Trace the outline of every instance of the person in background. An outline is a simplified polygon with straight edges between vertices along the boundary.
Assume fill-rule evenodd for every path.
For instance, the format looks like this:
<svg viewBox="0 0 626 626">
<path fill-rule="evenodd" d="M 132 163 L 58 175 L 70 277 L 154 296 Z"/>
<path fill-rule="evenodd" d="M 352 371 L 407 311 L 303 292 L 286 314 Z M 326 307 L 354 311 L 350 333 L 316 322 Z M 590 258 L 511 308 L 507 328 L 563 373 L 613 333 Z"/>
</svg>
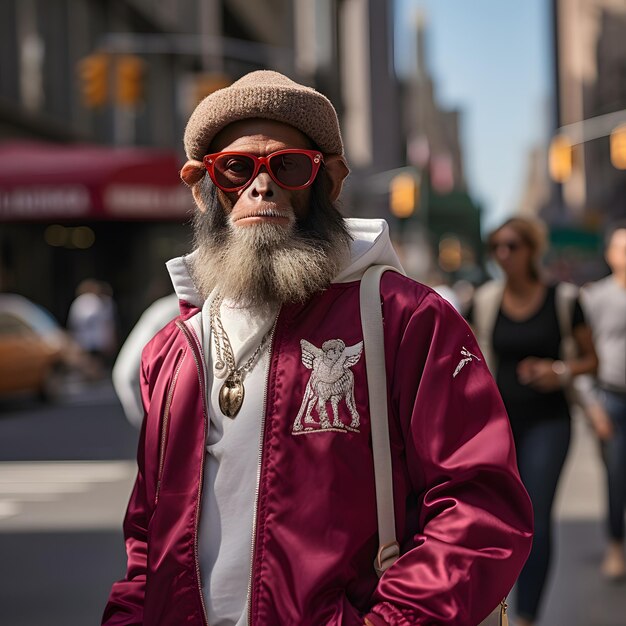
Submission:
<svg viewBox="0 0 626 626">
<path fill-rule="evenodd" d="M 142 314 L 121 347 L 114 364 L 112 372 L 112 379 L 114 387 L 126 416 L 130 423 L 139 429 L 144 416 L 140 388 L 140 374 L 141 354 L 144 347 L 155 334 L 170 321 L 180 314 L 179 300 L 177 294 L 173 293 L 156 300 Z"/>
<path fill-rule="evenodd" d="M 608 543 L 601 569 L 604 576 L 610 580 L 620 580 L 626 576 L 626 561 L 624 551 L 626 496 L 626 221 L 611 226 L 607 232 L 605 258 L 612 273 L 603 279 L 584 287 L 582 291 L 582 304 L 592 332 L 599 359 L 599 365 L 595 385 L 584 394 L 586 408 L 599 439 L 606 472 L 607 502 L 607 517 L 606 522 Z"/>
<path fill-rule="evenodd" d="M 508 413 L 516 446 L 519 471 L 533 504 L 535 531 L 531 553 L 518 579 L 516 612 L 519 626 L 529 626 L 536 621 L 550 564 L 552 537 L 552 508 L 557 485 L 570 443 L 570 414 L 566 392 L 573 377 L 596 371 L 597 361 L 590 330 L 578 301 L 576 286 L 564 283 L 552 284 L 543 276 L 540 264 L 546 244 L 546 230 L 539 221 L 516 217 L 508 220 L 489 235 L 487 241 L 490 252 L 504 273 L 504 280 L 487 282 L 477 290 L 468 318 L 476 332 L 479 343 L 497 382 Z"/>
<path fill-rule="evenodd" d="M 441 272 L 433 270 L 426 282 L 431 288 L 454 307 L 457 312 L 460 312 L 460 304 L 458 300 L 457 295 L 453 288 L 450 286 L 449 281 Z"/>
<path fill-rule="evenodd" d="M 67 327 L 73 337 L 84 350 L 93 356 L 99 364 L 102 371 L 106 371 L 111 365 L 117 346 L 117 312 L 115 303 L 112 296 L 112 289 L 107 283 L 90 278 L 82 281 L 76 288 L 76 297 L 70 306 L 68 314 Z"/>
<path fill-rule="evenodd" d="M 273 71 L 257 71 L 210 95 L 197 106 L 186 127 L 184 144 L 188 158 L 180 173 L 195 198 L 195 251 L 167 264 L 182 305 L 181 315 L 160 330 L 142 351 L 141 394 L 145 416 L 140 435 L 137 478 L 124 523 L 128 563 L 126 577 L 113 585 L 102 621 L 107 626 L 142 625 L 233 626 L 383 626 L 395 624 L 476 626 L 501 600 L 513 585 L 531 546 L 532 509 L 516 468 L 512 438 L 502 401 L 467 324 L 440 295 L 396 271 L 383 274 L 379 295 L 385 315 L 384 335 L 389 403 L 388 421 L 398 539 L 379 552 L 369 403 L 360 311 L 360 280 L 369 266 L 385 264 L 401 270 L 384 220 L 344 219 L 336 204 L 348 171 L 336 111 L 326 96 Z M 378 578 L 374 562 L 395 553 L 400 557 Z"/>
<path fill-rule="evenodd" d="M 473 283 L 466 279 L 459 279 L 453 283 L 452 288 L 456 296 L 456 299 L 458 303 L 458 310 L 465 318 L 472 305 L 474 295 L 476 288 Z"/>
</svg>

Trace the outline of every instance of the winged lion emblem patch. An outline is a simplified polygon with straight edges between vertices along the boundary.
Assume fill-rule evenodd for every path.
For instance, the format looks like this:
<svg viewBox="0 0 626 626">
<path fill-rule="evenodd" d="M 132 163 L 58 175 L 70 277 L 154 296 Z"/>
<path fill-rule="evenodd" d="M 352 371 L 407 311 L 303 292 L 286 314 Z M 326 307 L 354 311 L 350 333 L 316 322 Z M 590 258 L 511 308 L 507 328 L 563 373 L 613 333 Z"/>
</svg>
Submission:
<svg viewBox="0 0 626 626">
<path fill-rule="evenodd" d="M 306 386 L 302 403 L 293 425 L 292 434 L 303 434 L 327 430 L 359 432 L 360 417 L 356 407 L 354 393 L 354 375 L 350 368 L 357 364 L 362 354 L 363 341 L 348 347 L 341 339 L 333 339 L 324 342 L 320 348 L 303 339 L 300 341 L 302 353 L 302 363 L 312 372 Z M 346 424 L 341 420 L 339 406 L 344 401 L 350 416 L 350 423 Z M 332 422 L 328 412 L 328 402 L 332 411 Z"/>
</svg>

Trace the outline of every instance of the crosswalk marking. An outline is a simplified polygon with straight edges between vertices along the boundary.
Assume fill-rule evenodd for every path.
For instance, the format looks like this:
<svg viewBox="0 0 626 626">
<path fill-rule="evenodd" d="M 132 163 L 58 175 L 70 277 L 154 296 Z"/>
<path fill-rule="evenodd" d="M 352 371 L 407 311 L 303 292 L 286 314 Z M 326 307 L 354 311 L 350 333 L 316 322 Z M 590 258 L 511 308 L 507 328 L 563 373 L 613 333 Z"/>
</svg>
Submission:
<svg viewBox="0 0 626 626">
<path fill-rule="evenodd" d="M 64 461 L 60 462 L 0 462 L 0 532 L 16 532 L 57 531 L 87 529 L 91 530 L 120 529 L 125 508 L 136 471 L 136 463 L 129 461 L 85 461 L 75 462 Z"/>
</svg>

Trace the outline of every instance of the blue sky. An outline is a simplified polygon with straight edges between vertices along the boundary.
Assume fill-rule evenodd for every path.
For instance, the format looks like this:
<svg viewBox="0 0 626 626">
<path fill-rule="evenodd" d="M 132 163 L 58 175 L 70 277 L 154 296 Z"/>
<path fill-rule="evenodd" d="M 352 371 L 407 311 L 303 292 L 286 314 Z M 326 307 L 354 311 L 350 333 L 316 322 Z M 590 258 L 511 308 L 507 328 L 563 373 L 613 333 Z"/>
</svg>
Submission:
<svg viewBox="0 0 626 626">
<path fill-rule="evenodd" d="M 552 91 L 551 82 L 550 3 L 545 0 L 524 0 L 520 2 L 497 0 L 396 0 L 396 65 L 400 73 L 407 72 L 415 62 L 414 49 L 413 16 L 417 8 L 423 9 L 427 19 L 427 43 L 428 67 L 435 81 L 438 101 L 445 106 L 462 110 L 462 136 L 465 171 L 470 191 L 484 208 L 483 227 L 490 228 L 512 213 L 518 203 L 526 173 L 528 151 L 533 145 L 545 143 L 549 132 Z"/>
</svg>

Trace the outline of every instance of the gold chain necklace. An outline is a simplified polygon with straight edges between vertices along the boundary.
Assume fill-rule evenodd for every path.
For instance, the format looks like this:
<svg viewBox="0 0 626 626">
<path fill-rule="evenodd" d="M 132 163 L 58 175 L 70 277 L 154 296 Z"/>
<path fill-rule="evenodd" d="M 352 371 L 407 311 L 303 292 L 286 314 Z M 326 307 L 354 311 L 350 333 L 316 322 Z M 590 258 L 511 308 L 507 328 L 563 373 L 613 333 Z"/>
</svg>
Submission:
<svg viewBox="0 0 626 626">
<path fill-rule="evenodd" d="M 214 369 L 219 378 L 226 377 L 219 392 L 218 400 L 220 408 L 223 414 L 231 418 L 236 417 L 244 401 L 245 391 L 243 383 L 244 374 L 250 370 L 266 346 L 273 331 L 276 320 L 270 329 L 266 332 L 256 350 L 244 364 L 237 367 L 235 362 L 234 353 L 229 339 L 221 321 L 220 309 L 223 297 L 217 294 L 211 303 L 210 310 L 210 322 L 216 355 L 216 359 L 214 363 Z"/>
</svg>

